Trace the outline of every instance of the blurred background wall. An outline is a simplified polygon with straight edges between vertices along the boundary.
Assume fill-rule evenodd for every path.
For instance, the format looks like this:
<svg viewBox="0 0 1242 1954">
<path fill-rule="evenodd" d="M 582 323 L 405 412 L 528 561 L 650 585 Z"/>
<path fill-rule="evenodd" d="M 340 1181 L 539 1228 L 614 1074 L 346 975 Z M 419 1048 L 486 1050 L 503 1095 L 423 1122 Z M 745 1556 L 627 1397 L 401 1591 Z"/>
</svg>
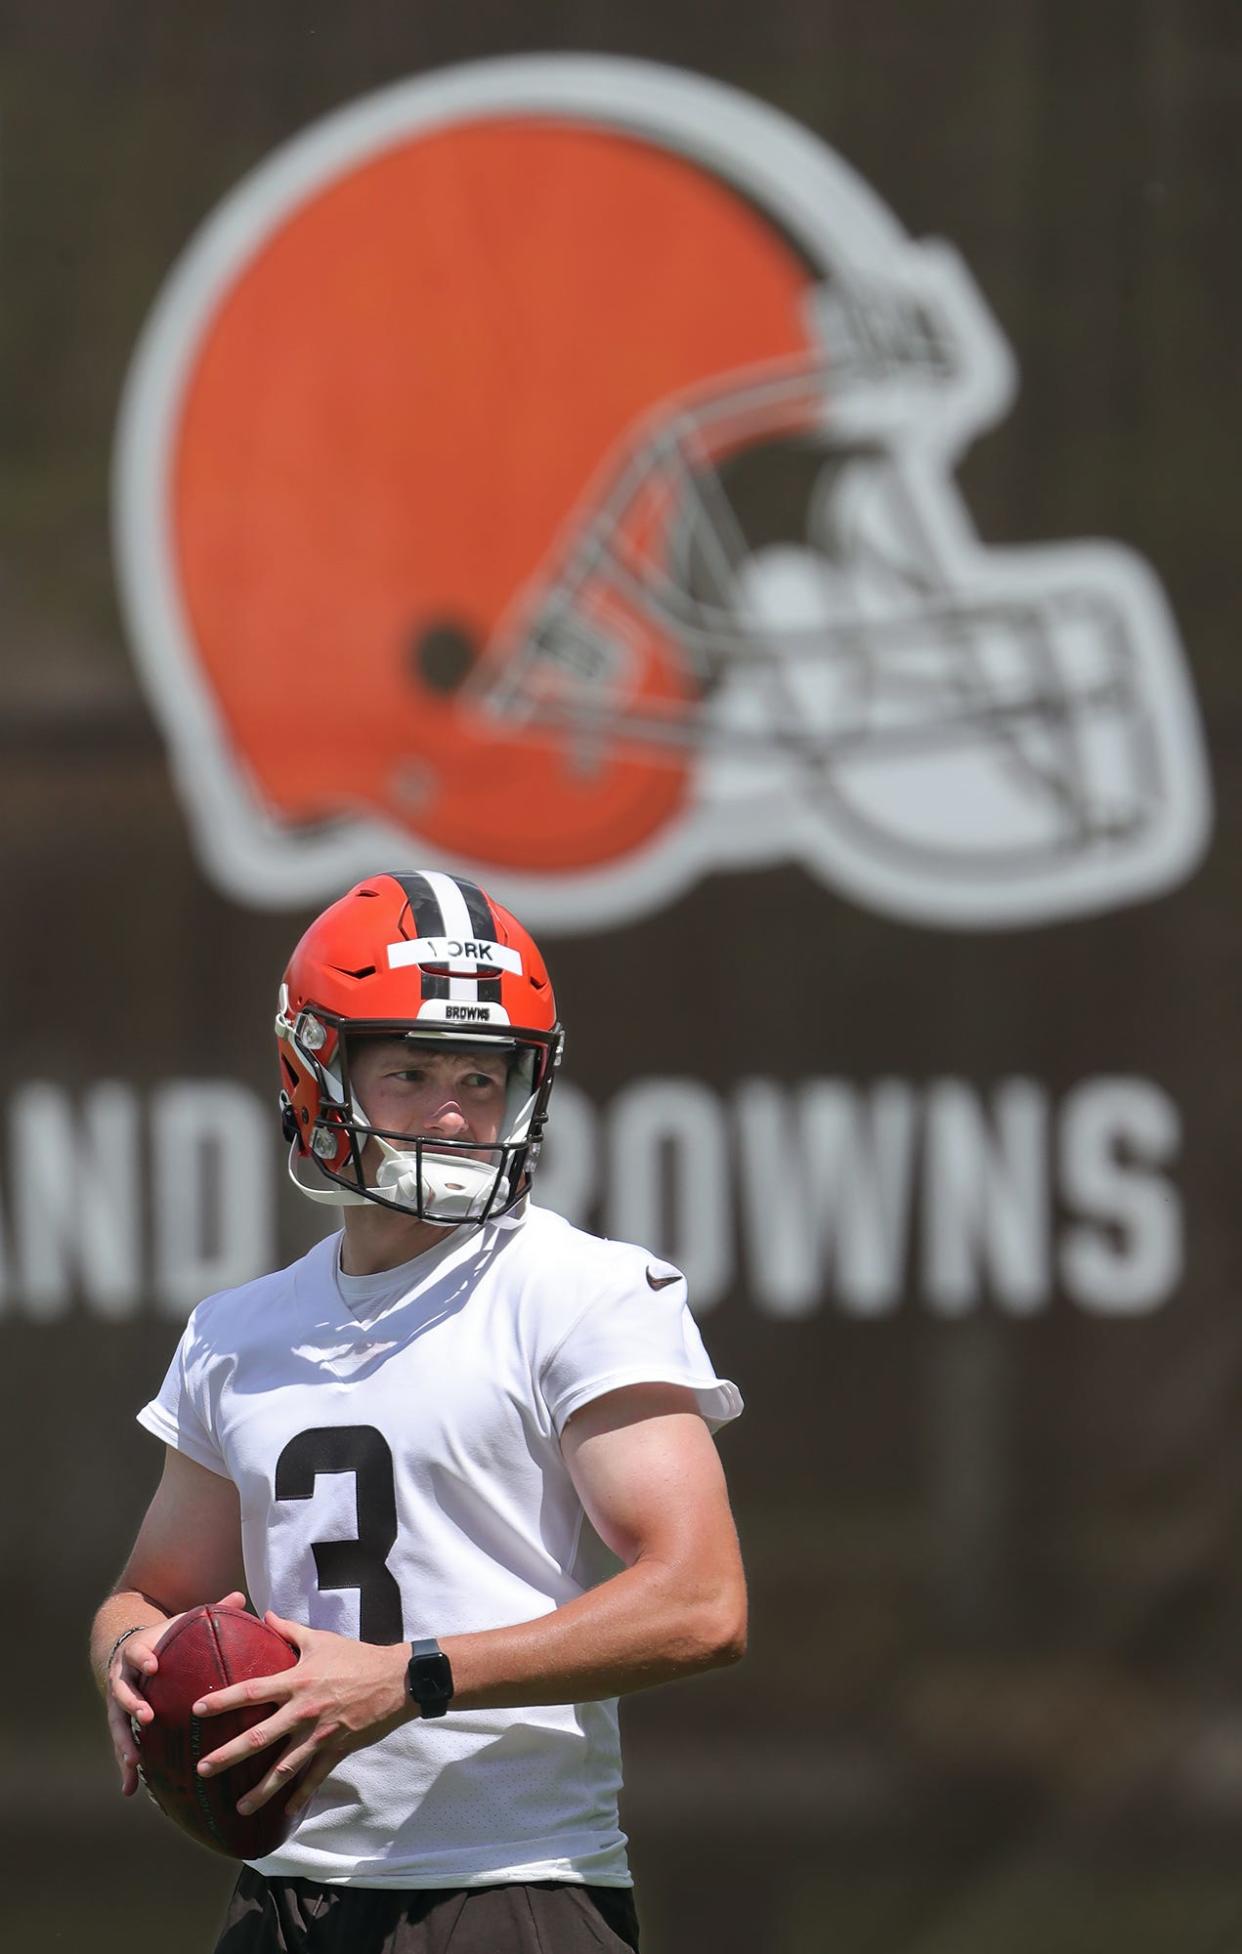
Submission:
<svg viewBox="0 0 1242 1954">
<path fill-rule="evenodd" d="M 198 1295 L 303 1249 L 318 1221 L 283 1185 L 270 1028 L 278 971 L 304 921 L 365 868 L 456 859 L 522 909 L 547 948 L 570 1041 L 542 1175 L 543 1197 L 601 1231 L 648 1240 L 687 1267 L 713 1356 L 749 1400 L 723 1444 L 754 1586 L 754 1650 L 746 1669 L 628 1704 L 629 1823 L 651 1945 L 900 1954 L 1223 1950 L 1242 1922 L 1236 1834 L 1242 1807 L 1235 1073 L 1242 691 L 1236 654 L 1237 226 L 1242 29 L 1223 0 L 612 6 L 221 4 L 211 11 L 12 0 L 0 27 L 0 535 L 5 1061 L 0 1212 L 7 1600 L 3 1620 L 8 1945 L 206 1945 L 230 1877 L 148 1811 L 120 1805 L 82 1653 L 87 1616 L 122 1560 L 159 1463 L 134 1424 Z M 177 377 L 139 367 L 128 485 L 113 486 L 117 408 L 145 321 L 191 236 L 281 144 L 368 92 L 481 58 L 562 53 L 659 62 L 742 92 L 740 119 L 669 78 L 596 66 L 566 120 L 603 187 L 568 210 L 553 160 L 502 205 L 450 146 L 402 244 L 399 184 L 376 231 L 355 367 L 392 400 L 393 454 L 349 391 L 351 283 L 333 256 L 244 309 L 259 227 L 180 315 Z M 408 729 L 391 646 L 372 637 L 362 529 L 384 531 L 373 587 L 389 595 L 418 555 L 423 522 L 440 521 L 464 598 L 427 611 L 411 571 Z M 433 469 L 402 396 L 399 340 L 432 401 L 419 319 L 452 305 L 455 277 L 477 296 L 446 374 Z M 450 817 L 424 782 L 461 759 L 477 783 Z M 572 438 L 605 400 L 614 403 L 590 470 Z M 947 239 L 956 269 L 928 271 L 907 240 Z M 1103 537 L 1133 554 L 1017 555 Z M 592 329 L 552 361 L 576 307 Z"/>
</svg>

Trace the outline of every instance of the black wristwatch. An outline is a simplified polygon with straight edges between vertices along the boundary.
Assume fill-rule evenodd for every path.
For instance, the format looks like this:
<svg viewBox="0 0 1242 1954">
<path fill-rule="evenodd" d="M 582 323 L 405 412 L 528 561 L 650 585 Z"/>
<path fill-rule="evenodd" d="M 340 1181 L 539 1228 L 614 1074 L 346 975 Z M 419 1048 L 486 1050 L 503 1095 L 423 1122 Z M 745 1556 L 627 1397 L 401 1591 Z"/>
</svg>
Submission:
<svg viewBox="0 0 1242 1954">
<path fill-rule="evenodd" d="M 407 1690 L 411 1700 L 418 1704 L 423 1718 L 444 1716 L 453 1698 L 454 1688 L 450 1662 L 434 1637 L 411 1642 L 411 1656 L 406 1673 Z"/>
</svg>

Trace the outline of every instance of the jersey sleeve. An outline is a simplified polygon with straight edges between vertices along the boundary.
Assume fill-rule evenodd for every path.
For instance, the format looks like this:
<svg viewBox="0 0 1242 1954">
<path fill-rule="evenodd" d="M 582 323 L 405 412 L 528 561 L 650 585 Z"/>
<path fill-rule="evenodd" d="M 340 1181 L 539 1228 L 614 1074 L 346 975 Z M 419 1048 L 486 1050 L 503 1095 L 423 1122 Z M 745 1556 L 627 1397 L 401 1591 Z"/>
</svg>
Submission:
<svg viewBox="0 0 1242 1954">
<path fill-rule="evenodd" d="M 229 1476 L 226 1464 L 195 1392 L 197 1339 L 195 1321 L 192 1315 L 157 1395 L 137 1413 L 137 1422 L 166 1444 L 183 1453 L 196 1463 L 223 1477 Z"/>
<path fill-rule="evenodd" d="M 685 1278 L 668 1264 L 643 1257 L 621 1280 L 609 1283 L 574 1319 L 544 1361 L 540 1379 L 550 1419 L 558 1437 L 571 1415 L 596 1398 L 628 1384 L 660 1382 L 682 1386 L 693 1391 L 700 1413 L 713 1431 L 738 1416 L 744 1405 L 736 1385 L 716 1374 L 688 1305 Z"/>
</svg>

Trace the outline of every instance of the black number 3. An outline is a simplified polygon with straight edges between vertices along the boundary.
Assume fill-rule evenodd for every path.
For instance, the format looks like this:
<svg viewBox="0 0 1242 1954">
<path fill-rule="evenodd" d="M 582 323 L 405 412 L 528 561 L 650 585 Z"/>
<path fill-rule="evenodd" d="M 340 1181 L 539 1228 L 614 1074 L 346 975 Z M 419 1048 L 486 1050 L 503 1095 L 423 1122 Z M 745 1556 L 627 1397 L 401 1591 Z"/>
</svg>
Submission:
<svg viewBox="0 0 1242 1954">
<path fill-rule="evenodd" d="M 318 1474 L 352 1472 L 355 1476 L 358 1538 L 315 1542 L 312 1546 L 320 1590 L 358 1589 L 360 1600 L 359 1638 L 367 1642 L 389 1645 L 405 1640 L 400 1589 L 385 1560 L 398 1535 L 392 1453 L 382 1433 L 370 1426 L 310 1428 L 287 1443 L 277 1463 L 274 1488 L 276 1500 L 313 1498 Z"/>
</svg>

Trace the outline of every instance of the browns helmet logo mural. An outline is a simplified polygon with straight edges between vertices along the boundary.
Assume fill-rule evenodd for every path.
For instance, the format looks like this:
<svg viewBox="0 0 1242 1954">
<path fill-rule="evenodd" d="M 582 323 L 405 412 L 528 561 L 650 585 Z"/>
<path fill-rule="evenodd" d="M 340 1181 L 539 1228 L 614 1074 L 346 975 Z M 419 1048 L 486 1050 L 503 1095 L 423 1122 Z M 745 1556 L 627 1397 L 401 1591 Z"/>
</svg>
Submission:
<svg viewBox="0 0 1242 1954">
<path fill-rule="evenodd" d="M 119 579 L 134 652 L 169 741 L 202 862 L 230 893 L 262 905 L 318 901 L 393 853 L 483 878 L 541 930 L 597 928 L 666 903 L 708 870 L 792 859 L 855 901 L 926 924 L 997 928 L 1108 908 L 1173 886 L 1198 858 L 1210 818 L 1199 730 L 1176 632 L 1156 579 L 1134 554 L 1098 542 L 995 550 L 981 544 L 952 479 L 956 458 L 1013 394 L 1012 359 L 965 267 L 946 244 L 912 242 L 882 203 L 819 139 L 766 106 L 702 78 L 642 63 L 568 56 L 497 60 L 404 83 L 334 114 L 267 160 L 213 215 L 167 283 L 136 355 L 121 415 L 116 497 Z"/>
</svg>

